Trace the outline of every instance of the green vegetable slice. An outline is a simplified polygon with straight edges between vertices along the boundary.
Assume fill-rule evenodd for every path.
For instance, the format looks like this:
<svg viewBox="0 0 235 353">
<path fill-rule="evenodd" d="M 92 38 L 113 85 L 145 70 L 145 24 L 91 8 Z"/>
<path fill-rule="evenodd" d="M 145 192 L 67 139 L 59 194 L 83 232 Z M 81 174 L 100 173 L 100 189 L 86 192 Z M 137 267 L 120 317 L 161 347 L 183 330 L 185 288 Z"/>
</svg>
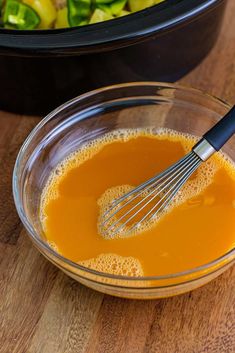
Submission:
<svg viewBox="0 0 235 353">
<path fill-rule="evenodd" d="M 68 20 L 69 24 L 71 27 L 76 26 L 87 24 L 89 22 L 89 18 L 91 14 L 91 0 L 67 0 L 68 12 Z"/>
<path fill-rule="evenodd" d="M 107 13 L 114 16 L 118 16 L 124 8 L 127 2 L 127 0 L 115 0 L 111 2 L 107 3 L 108 2 L 104 3 L 104 1 L 102 4 L 101 0 L 99 0 L 100 2 L 97 1 L 97 7 Z"/>
<path fill-rule="evenodd" d="M 36 12 L 29 6 L 18 1 L 14 0 L 7 0 L 6 3 L 4 11 L 3 18 L 4 26 L 15 29 L 28 30 L 34 29 L 38 26 L 40 22 L 40 18 Z"/>
<path fill-rule="evenodd" d="M 109 4 L 113 2 L 115 0 L 94 0 L 93 2 L 97 4 Z"/>
</svg>

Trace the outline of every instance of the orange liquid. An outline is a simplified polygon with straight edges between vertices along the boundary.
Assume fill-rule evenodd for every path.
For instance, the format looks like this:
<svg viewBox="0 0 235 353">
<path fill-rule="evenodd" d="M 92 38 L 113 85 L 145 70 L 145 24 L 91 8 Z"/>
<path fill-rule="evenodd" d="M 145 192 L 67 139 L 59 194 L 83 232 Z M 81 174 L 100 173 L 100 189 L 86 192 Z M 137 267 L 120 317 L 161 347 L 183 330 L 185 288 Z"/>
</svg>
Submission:
<svg viewBox="0 0 235 353">
<path fill-rule="evenodd" d="M 96 258 L 103 254 L 115 254 L 123 258 L 130 257 L 137 260 L 141 266 L 142 274 L 148 276 L 161 275 L 179 272 L 203 265 L 223 255 L 235 246 L 235 170 L 233 164 L 219 154 L 200 167 L 201 173 L 205 170 L 209 177 L 201 177 L 201 181 L 206 180 L 208 184 L 202 185 L 201 191 L 196 191 L 195 186 L 199 177 L 200 171 L 191 178 L 192 186 L 195 190 L 196 196 L 191 196 L 174 208 L 153 226 L 136 235 L 125 238 L 106 239 L 97 231 L 97 221 L 100 209 L 96 202 L 109 188 L 122 185 L 130 185 L 135 186 L 150 178 L 181 158 L 196 140 L 187 136 L 177 135 L 166 133 L 160 136 L 142 131 L 133 136 L 126 134 L 126 138 L 121 137 L 115 137 L 99 141 L 68 158 L 59 169 L 60 173 L 53 173 L 44 190 L 41 207 L 41 217 L 47 240 L 55 246 L 61 254 L 75 262 L 87 263 L 83 261 Z M 116 273 L 116 269 L 108 264 L 103 264 L 102 271 Z M 95 262 L 90 262 L 88 266 L 96 268 Z"/>
</svg>

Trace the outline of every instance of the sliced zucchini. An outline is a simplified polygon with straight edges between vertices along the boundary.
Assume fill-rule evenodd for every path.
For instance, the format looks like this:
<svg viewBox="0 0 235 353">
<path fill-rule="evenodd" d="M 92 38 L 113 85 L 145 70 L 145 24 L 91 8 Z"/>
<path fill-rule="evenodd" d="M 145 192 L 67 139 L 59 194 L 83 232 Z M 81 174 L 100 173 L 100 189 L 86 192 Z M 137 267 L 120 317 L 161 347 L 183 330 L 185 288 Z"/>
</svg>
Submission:
<svg viewBox="0 0 235 353">
<path fill-rule="evenodd" d="M 98 8 L 93 12 L 93 14 L 89 22 L 89 24 L 93 24 L 109 20 L 114 18 L 114 17 L 107 13 L 103 11 Z"/>
<path fill-rule="evenodd" d="M 148 7 L 150 7 L 157 4 L 162 2 L 166 0 L 128 0 L 128 3 L 131 11 L 134 12 L 142 10 Z"/>
<path fill-rule="evenodd" d="M 104 11 L 113 16 L 118 16 L 122 10 L 123 10 L 127 3 L 127 0 L 115 0 L 111 2 L 107 4 L 108 3 L 97 3 L 97 7 Z"/>
<path fill-rule="evenodd" d="M 34 9 L 39 16 L 41 20 L 39 27 L 39 28 L 44 29 L 51 28 L 56 20 L 57 12 L 54 5 L 51 0 L 23 0 L 23 3 L 27 4 L 29 6 Z"/>
<path fill-rule="evenodd" d="M 69 27 L 68 18 L 68 10 L 67 6 L 57 11 L 57 16 L 55 24 L 55 28 L 59 29 L 60 28 L 65 28 Z"/>
</svg>

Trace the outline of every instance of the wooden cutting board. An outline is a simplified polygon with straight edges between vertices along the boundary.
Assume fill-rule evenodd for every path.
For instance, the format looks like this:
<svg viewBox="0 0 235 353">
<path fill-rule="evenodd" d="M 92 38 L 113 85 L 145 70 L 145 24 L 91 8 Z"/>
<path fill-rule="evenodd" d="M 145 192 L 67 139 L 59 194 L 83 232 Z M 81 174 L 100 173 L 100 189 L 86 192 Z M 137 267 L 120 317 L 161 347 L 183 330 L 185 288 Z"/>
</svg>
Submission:
<svg viewBox="0 0 235 353">
<path fill-rule="evenodd" d="M 20 146 L 26 136 L 40 118 L 26 117 L 0 112 L 0 274 L 0 353 L 7 353 L 205 353 L 235 353 L 235 266 L 210 284 L 193 292 L 173 298 L 146 302 L 118 299 L 95 292 L 80 285 L 59 271 L 39 254 L 28 239 L 16 213 L 12 198 L 11 187 L 11 178 L 14 161 Z M 185 78 L 181 82 L 207 91 L 233 103 L 235 102 L 235 0 L 229 0 L 224 25 L 218 43 L 206 60 Z"/>
</svg>

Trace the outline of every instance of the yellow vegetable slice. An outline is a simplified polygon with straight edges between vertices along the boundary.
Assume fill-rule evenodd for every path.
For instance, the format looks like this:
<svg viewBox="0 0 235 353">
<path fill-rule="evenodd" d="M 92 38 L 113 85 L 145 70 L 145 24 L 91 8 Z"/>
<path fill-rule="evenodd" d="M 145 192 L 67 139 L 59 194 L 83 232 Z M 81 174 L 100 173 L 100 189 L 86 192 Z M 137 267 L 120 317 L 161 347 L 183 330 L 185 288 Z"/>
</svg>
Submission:
<svg viewBox="0 0 235 353">
<path fill-rule="evenodd" d="M 42 29 L 51 28 L 56 19 L 57 15 L 57 12 L 51 0 L 23 0 L 24 3 L 30 6 L 36 11 L 39 16 L 41 20 L 40 24 L 38 28 Z"/>
<path fill-rule="evenodd" d="M 115 18 L 113 16 L 99 9 L 96 9 L 93 14 L 91 18 L 89 23 L 92 24 L 96 23 L 101 22 Z"/>
<path fill-rule="evenodd" d="M 58 10 L 57 14 L 57 18 L 55 24 L 55 28 L 59 29 L 60 28 L 65 28 L 69 27 L 68 20 L 68 11 L 67 7 L 63 7 L 65 8 Z"/>
<path fill-rule="evenodd" d="M 129 11 L 123 10 L 119 13 L 118 17 L 119 17 L 125 16 L 131 14 L 131 12 Z"/>
<path fill-rule="evenodd" d="M 142 10 L 146 8 L 162 2 L 165 0 L 128 0 L 129 6 L 131 11 L 134 12 Z"/>
</svg>

